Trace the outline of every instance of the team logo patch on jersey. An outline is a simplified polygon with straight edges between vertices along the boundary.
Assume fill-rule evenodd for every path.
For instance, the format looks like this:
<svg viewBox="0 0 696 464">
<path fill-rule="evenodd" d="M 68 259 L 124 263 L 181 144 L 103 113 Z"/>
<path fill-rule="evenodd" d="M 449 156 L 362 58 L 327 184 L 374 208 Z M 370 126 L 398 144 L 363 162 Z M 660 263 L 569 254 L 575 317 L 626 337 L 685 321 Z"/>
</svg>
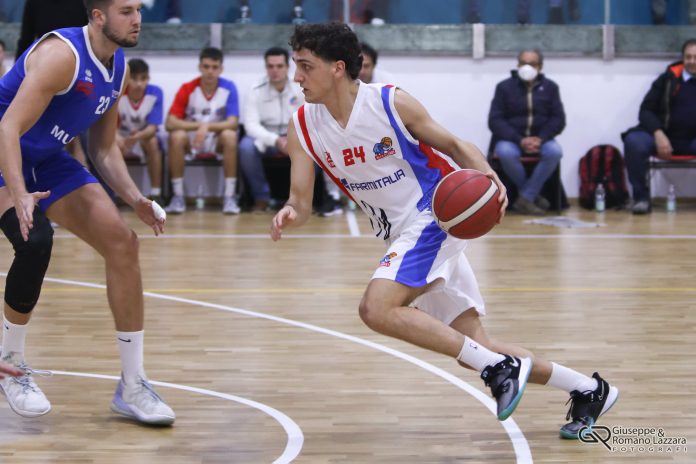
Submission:
<svg viewBox="0 0 696 464">
<path fill-rule="evenodd" d="M 383 137 L 379 143 L 375 144 L 373 148 L 373 152 L 375 155 L 375 159 L 378 160 L 396 154 L 396 150 L 392 147 L 393 143 L 391 137 Z"/>
<path fill-rule="evenodd" d="M 387 255 L 383 257 L 379 264 L 380 267 L 390 267 L 391 264 L 391 260 L 397 256 L 397 252 L 392 252 Z"/>
<path fill-rule="evenodd" d="M 93 95 L 93 90 L 95 86 L 93 83 L 85 81 L 79 81 L 76 83 L 75 90 L 78 92 L 80 92 L 92 99 L 96 98 L 94 94 Z"/>
<path fill-rule="evenodd" d="M 89 82 L 93 82 L 92 77 L 93 75 L 91 70 L 89 69 L 85 69 L 85 81 Z"/>
</svg>

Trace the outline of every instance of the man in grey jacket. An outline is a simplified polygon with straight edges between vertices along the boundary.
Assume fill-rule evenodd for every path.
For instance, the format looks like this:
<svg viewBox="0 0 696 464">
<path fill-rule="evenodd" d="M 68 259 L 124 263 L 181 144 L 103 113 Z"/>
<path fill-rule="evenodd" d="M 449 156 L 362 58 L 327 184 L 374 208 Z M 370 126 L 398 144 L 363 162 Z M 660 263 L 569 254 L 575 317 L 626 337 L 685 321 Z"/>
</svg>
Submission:
<svg viewBox="0 0 696 464">
<path fill-rule="evenodd" d="M 244 125 L 246 132 L 239 145 L 240 165 L 255 202 L 254 209 L 262 211 L 269 207 L 270 189 L 261 160 L 266 157 L 287 157 L 287 124 L 293 113 L 305 101 L 300 88 L 288 78 L 289 64 L 289 55 L 287 50 L 275 46 L 267 50 L 264 55 L 266 76 L 261 83 L 253 87 L 244 104 Z"/>
</svg>

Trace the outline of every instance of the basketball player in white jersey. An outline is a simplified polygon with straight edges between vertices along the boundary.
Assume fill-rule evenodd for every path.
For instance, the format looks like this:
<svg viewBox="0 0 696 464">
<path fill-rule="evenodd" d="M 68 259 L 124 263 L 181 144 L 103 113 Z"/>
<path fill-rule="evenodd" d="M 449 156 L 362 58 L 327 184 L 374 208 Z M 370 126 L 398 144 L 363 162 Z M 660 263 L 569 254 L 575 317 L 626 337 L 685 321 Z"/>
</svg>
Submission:
<svg viewBox="0 0 696 464">
<path fill-rule="evenodd" d="M 345 24 L 298 26 L 290 42 L 297 67 L 295 79 L 303 89 L 307 103 L 294 114 L 288 129 L 288 149 L 291 160 L 291 189 L 288 203 L 273 217 L 271 239 L 279 240 L 285 227 L 303 225 L 311 215 L 315 161 L 369 217 L 376 236 L 383 239 L 388 248 L 364 294 L 359 309 L 360 317 L 373 330 L 455 358 L 463 366 L 477 370 L 497 401 L 499 420 L 505 420 L 517 406 L 528 381 L 557 387 L 571 394 L 573 402 L 569 414 L 573 420 L 561 428 L 561 437 L 576 438 L 583 427 L 589 427 L 615 403 L 619 391 L 595 373 L 591 378 L 563 366 L 541 359 L 525 349 L 490 339 L 479 320 L 486 311 L 474 274 L 463 252 L 467 242 L 447 235 L 435 225 L 430 208 L 431 192 L 444 175 L 459 167 L 478 169 L 494 180 L 500 189 L 501 217 L 507 204 L 505 188 L 476 147 L 455 137 L 432 119 L 420 103 L 404 91 L 379 84 L 365 84 L 356 79 L 361 67 L 362 57 L 356 36 Z"/>
<path fill-rule="evenodd" d="M 220 77 L 223 70 L 223 53 L 219 48 L 205 47 L 199 55 L 199 65 L 200 77 L 182 85 L 177 93 L 166 120 L 166 127 L 169 132 L 169 154 L 173 196 L 166 210 L 174 214 L 182 214 L 186 208 L 184 197 L 183 181 L 185 165 L 185 153 L 190 153 L 196 157 L 212 155 L 222 153 L 225 182 L 222 213 L 227 214 L 239 214 L 240 210 L 235 197 L 237 174 L 237 136 L 239 113 L 239 102 L 237 88 L 233 81 Z"/>
</svg>

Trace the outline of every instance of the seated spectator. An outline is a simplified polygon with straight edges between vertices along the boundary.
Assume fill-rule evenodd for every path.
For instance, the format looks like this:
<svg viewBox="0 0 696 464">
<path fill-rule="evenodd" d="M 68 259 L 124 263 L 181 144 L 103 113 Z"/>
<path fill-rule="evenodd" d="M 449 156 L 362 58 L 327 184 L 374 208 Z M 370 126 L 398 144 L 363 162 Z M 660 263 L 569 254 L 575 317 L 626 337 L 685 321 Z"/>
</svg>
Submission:
<svg viewBox="0 0 696 464">
<path fill-rule="evenodd" d="M 116 137 L 117 143 L 124 157 L 142 159 L 146 157 L 151 186 L 150 197 L 161 204 L 161 180 L 162 156 L 157 137 L 157 131 L 163 120 L 163 94 L 161 89 L 157 86 L 149 84 L 149 67 L 144 60 L 136 58 L 129 60 L 130 76 L 126 90 L 126 94 L 119 102 L 119 127 Z"/>
<path fill-rule="evenodd" d="M 393 83 L 393 76 L 390 74 L 376 69 L 378 56 L 378 52 L 373 47 L 368 44 L 363 42 L 361 44 L 361 48 L 363 59 L 362 66 L 358 77 L 362 82 L 369 83 Z"/>
<path fill-rule="evenodd" d="M 240 166 L 254 200 L 254 211 L 264 211 L 269 207 L 270 189 L 262 163 L 262 158 L 275 157 L 287 157 L 287 125 L 292 115 L 305 101 L 300 87 L 289 79 L 289 52 L 282 48 L 274 47 L 267 50 L 264 55 L 266 77 L 257 85 L 251 89 L 244 108 L 244 125 L 246 132 L 239 145 Z M 289 179 L 289 164 L 287 174 Z"/>
<path fill-rule="evenodd" d="M 537 50 L 524 50 L 518 54 L 518 69 L 512 71 L 511 77 L 499 83 L 496 88 L 489 115 L 489 127 L 493 135 L 491 145 L 505 173 L 517 187 L 518 196 L 513 205 L 514 209 L 523 214 L 542 215 L 550 206 L 548 200 L 539 195 L 543 185 L 556 169 L 562 156 L 562 149 L 554 139 L 565 128 L 565 115 L 557 84 L 541 74 L 543 63 L 543 54 Z M 540 159 L 529 178 L 521 161 L 522 154 L 538 154 Z"/>
<path fill-rule="evenodd" d="M 169 153 L 173 193 L 172 199 L 166 210 L 174 214 L 182 214 L 186 209 L 183 186 L 185 155 L 188 151 L 194 157 L 201 157 L 222 153 L 225 182 L 223 202 L 223 214 L 238 214 L 240 210 L 235 196 L 237 171 L 237 137 L 239 109 L 237 88 L 233 82 L 220 77 L 223 70 L 223 55 L 221 50 L 210 47 L 202 50 L 199 57 L 199 77 L 181 86 L 175 98 L 167 118 L 166 128 L 169 132 Z"/>
<path fill-rule="evenodd" d="M 665 160 L 670 160 L 673 154 L 696 154 L 696 39 L 689 39 L 682 45 L 682 60 L 672 63 L 654 82 L 642 102 L 639 113 L 639 125 L 630 129 L 622 135 L 624 143 L 626 165 L 633 192 L 633 201 L 632 210 L 633 214 L 648 214 L 651 208 L 647 178 L 648 162 L 650 155 Z"/>
</svg>

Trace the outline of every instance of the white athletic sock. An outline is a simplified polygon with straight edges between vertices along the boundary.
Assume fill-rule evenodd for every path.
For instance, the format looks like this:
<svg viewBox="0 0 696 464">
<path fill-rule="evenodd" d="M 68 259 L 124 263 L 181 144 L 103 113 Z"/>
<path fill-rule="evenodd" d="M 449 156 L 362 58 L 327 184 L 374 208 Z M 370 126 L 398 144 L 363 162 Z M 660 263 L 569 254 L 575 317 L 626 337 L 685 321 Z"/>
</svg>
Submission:
<svg viewBox="0 0 696 464">
<path fill-rule="evenodd" d="M 235 195 L 237 178 L 231 177 L 226 177 L 225 180 L 225 184 L 224 197 L 231 197 Z"/>
<path fill-rule="evenodd" d="M 136 332 L 117 332 L 117 337 L 121 361 L 123 377 L 125 382 L 129 384 L 135 383 L 137 376 L 144 373 L 143 362 L 143 346 L 144 330 Z"/>
<path fill-rule="evenodd" d="M 471 339 L 467 336 L 459 355 L 457 357 L 458 360 L 472 367 L 478 371 L 481 372 L 486 366 L 493 365 L 505 359 L 503 355 L 493 352 Z"/>
<path fill-rule="evenodd" d="M 151 190 L 151 195 L 154 196 L 159 196 L 161 193 L 161 188 L 157 187 L 152 187 Z"/>
<path fill-rule="evenodd" d="M 576 390 L 581 392 L 588 391 L 594 391 L 598 385 L 596 379 L 589 377 L 574 370 L 552 362 L 552 372 L 549 380 L 546 385 L 547 385 L 560 389 L 569 393 Z"/>
<path fill-rule="evenodd" d="M 183 178 L 172 178 L 171 180 L 172 184 L 173 192 L 175 196 L 182 196 L 184 195 L 183 186 Z"/>
<path fill-rule="evenodd" d="M 24 360 L 25 340 L 28 327 L 28 324 L 22 325 L 13 324 L 3 317 L 3 323 L 2 354 L 2 358 L 14 352 L 12 362 L 20 362 Z"/>
</svg>

